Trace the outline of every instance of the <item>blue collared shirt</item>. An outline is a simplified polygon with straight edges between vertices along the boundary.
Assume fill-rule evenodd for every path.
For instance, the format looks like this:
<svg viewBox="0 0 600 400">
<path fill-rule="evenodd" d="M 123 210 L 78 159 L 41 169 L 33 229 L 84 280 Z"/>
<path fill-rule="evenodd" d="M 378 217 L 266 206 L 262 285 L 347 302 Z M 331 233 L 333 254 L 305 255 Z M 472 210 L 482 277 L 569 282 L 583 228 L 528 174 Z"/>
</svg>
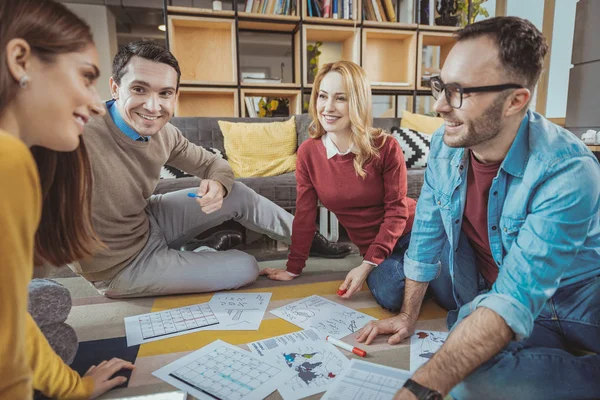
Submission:
<svg viewBox="0 0 600 400">
<path fill-rule="evenodd" d="M 122 132 L 133 140 L 136 141 L 140 139 L 144 141 L 148 141 L 151 137 L 144 137 L 140 135 L 131 127 L 126 123 L 120 114 L 117 106 L 113 106 L 116 100 L 110 100 L 106 102 L 106 106 L 112 119 L 115 124 Z"/>
<path fill-rule="evenodd" d="M 480 307 L 492 309 L 502 317 L 515 333 L 518 340 L 530 336 L 536 318 L 547 301 L 553 296 L 557 289 L 600 274 L 600 164 L 584 144 L 571 133 L 553 124 L 538 114 L 528 111 L 490 189 L 487 220 L 491 253 L 499 268 L 498 278 L 488 293 L 478 294 L 477 277 L 470 271 L 461 270 L 454 265 L 454 250 L 450 255 L 450 272 L 453 282 L 453 295 L 459 306 L 458 321 Z M 440 255 L 445 242 L 449 241 L 455 251 L 458 247 L 466 195 L 469 154 L 465 149 L 448 147 L 442 142 L 444 126 L 433 135 L 423 188 L 419 199 L 409 248 L 405 256 L 404 273 L 410 279 L 423 282 L 432 281 L 440 272 Z"/>
</svg>

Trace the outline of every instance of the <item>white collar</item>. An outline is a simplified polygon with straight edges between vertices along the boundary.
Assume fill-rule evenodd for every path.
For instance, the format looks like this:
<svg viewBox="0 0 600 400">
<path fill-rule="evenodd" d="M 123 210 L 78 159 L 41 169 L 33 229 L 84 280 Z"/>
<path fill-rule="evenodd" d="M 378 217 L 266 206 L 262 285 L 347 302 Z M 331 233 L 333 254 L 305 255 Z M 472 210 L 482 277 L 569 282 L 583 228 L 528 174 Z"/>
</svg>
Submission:
<svg viewBox="0 0 600 400">
<path fill-rule="evenodd" d="M 353 148 L 354 147 L 352 143 L 350 145 L 347 151 L 342 153 L 337 147 L 333 141 L 328 137 L 328 134 L 326 134 L 322 136 L 322 140 L 326 150 L 327 159 L 330 159 L 336 155 L 346 155 L 352 152 L 352 153 L 356 153 Z"/>
</svg>

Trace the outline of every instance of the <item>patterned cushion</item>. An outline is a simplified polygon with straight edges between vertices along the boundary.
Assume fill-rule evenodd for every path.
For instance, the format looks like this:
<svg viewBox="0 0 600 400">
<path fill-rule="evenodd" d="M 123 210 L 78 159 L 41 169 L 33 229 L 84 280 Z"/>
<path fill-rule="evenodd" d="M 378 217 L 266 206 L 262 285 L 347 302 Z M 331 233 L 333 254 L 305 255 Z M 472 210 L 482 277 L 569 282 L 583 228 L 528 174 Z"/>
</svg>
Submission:
<svg viewBox="0 0 600 400">
<path fill-rule="evenodd" d="M 160 179 L 176 179 L 189 177 L 193 176 L 175 167 L 169 165 L 165 165 L 161 168 L 160 175 Z M 227 159 L 218 148 L 212 148 L 202 147 L 206 150 L 210 152 L 219 156 L 220 158 Z"/>
<path fill-rule="evenodd" d="M 426 167 L 430 147 L 431 135 L 423 133 L 411 129 L 394 127 L 391 129 L 393 137 L 397 139 L 404 153 L 407 168 L 422 168 Z"/>
</svg>

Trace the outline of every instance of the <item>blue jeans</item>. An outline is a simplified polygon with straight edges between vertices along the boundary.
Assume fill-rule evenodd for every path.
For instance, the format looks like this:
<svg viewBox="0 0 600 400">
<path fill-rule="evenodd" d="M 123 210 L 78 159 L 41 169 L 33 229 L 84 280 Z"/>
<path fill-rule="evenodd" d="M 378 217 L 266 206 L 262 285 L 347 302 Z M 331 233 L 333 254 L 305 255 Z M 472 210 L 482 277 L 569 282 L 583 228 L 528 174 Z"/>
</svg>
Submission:
<svg viewBox="0 0 600 400">
<path fill-rule="evenodd" d="M 451 395 L 455 400 L 470 399 L 509 399 L 513 400 L 528 399 L 600 399 L 600 277 L 593 277 L 578 283 L 558 289 L 536 319 L 532 335 L 523 341 L 510 343 L 494 357 L 482 365 L 452 390 Z M 369 287 L 380 305 L 395 311 L 401 308 L 404 292 L 403 256 L 408 245 L 401 238 L 391 256 L 371 272 L 368 278 Z M 448 318 L 449 325 L 454 323 L 457 306 L 473 299 L 460 299 L 453 289 L 448 262 L 450 246 L 447 242 L 440 260 L 442 265 L 440 276 L 430 283 L 431 294 L 441 306 L 450 311 Z M 460 269 L 465 277 L 476 270 L 474 257 L 467 239 L 462 237 L 455 255 L 455 272 Z M 568 352 L 571 347 L 598 353 L 592 355 L 576 356 Z M 489 286 L 479 274 L 477 293 L 489 290 Z"/>
<path fill-rule="evenodd" d="M 399 239 L 391 255 L 373 270 L 367 277 L 367 283 L 369 288 L 379 305 L 388 310 L 394 312 L 398 312 L 401 308 L 404 296 L 405 278 L 403 265 L 404 255 L 408 247 L 410 240 L 410 232 Z M 458 307 L 452 293 L 452 283 L 448 266 L 449 262 L 448 257 L 450 249 L 450 245 L 448 242 L 444 249 L 442 257 L 442 270 L 439 276 L 429 284 L 428 295 L 432 295 L 438 304 L 447 310 L 453 310 Z M 464 252 L 465 256 L 470 256 L 474 262 L 472 251 L 468 252 Z"/>
</svg>

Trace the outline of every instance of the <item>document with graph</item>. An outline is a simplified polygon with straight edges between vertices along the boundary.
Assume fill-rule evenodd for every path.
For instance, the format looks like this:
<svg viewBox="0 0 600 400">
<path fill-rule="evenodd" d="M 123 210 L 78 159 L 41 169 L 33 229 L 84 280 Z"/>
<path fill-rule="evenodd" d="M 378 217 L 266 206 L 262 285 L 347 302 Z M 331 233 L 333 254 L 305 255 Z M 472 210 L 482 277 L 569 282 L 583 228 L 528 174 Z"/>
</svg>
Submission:
<svg viewBox="0 0 600 400">
<path fill-rule="evenodd" d="M 356 359 L 352 359 L 348 367 L 335 381 L 329 388 L 321 400 L 362 400 L 367 399 L 388 400 L 392 400 L 395 394 L 412 374 L 408 371 L 397 369 Z"/>
<path fill-rule="evenodd" d="M 279 382 L 287 381 L 295 374 L 288 368 L 279 365 L 270 358 L 256 355 L 220 340 L 216 341 L 165 366 L 154 372 L 153 375 L 166 382 L 200 399 L 256 400 L 263 399 L 275 390 Z"/>
<path fill-rule="evenodd" d="M 244 293 L 227 292 L 223 293 L 217 293 L 210 299 L 209 303 L 220 323 L 218 325 L 205 328 L 202 330 L 258 330 L 270 301 L 272 293 Z"/>
<path fill-rule="evenodd" d="M 273 314 L 304 329 L 315 329 L 323 339 L 328 335 L 340 339 L 359 330 L 371 320 L 376 320 L 376 318 L 370 316 L 319 296 L 314 295 L 271 311 L 269 311 Z"/>
<path fill-rule="evenodd" d="M 349 361 L 343 353 L 320 337 L 315 330 L 303 330 L 296 332 L 250 343 L 248 345 L 251 351 L 262 356 L 272 356 L 282 366 L 294 370 L 294 375 L 290 380 L 280 383 L 277 388 L 284 400 L 296 400 L 326 391 L 348 365 Z"/>
</svg>

